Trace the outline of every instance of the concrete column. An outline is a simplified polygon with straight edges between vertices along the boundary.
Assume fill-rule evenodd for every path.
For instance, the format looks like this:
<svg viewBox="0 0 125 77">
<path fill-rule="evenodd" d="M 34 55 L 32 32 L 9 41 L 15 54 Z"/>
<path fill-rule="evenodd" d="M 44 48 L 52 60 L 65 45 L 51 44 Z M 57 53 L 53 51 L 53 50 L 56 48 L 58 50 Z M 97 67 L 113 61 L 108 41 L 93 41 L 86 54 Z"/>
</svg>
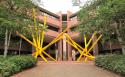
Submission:
<svg viewBox="0 0 125 77">
<path fill-rule="evenodd" d="M 62 61 L 62 41 L 61 39 L 58 43 L 58 61 Z"/>
<path fill-rule="evenodd" d="M 57 61 L 58 59 L 58 49 L 55 49 L 56 59 Z"/>
<path fill-rule="evenodd" d="M 68 11 L 67 12 L 67 27 L 70 29 L 66 32 L 68 33 L 72 31 L 70 31 L 71 24 L 70 17 L 69 17 L 72 13 Z M 71 45 L 68 44 L 67 46 L 69 47 L 67 49 L 68 53 L 68 61 L 72 61 L 72 49 Z"/>
<path fill-rule="evenodd" d="M 62 51 L 63 53 L 62 44 L 62 40 L 60 40 L 57 42 L 58 48 L 58 61 L 62 61 L 62 54 L 63 56 Z M 61 33 L 62 31 L 62 15 L 61 11 L 58 13 L 56 13 L 60 16 L 59 20 L 60 22 L 59 27 L 60 25 L 58 32 Z"/>
<path fill-rule="evenodd" d="M 58 45 L 59 44 L 55 43 L 55 57 L 57 61 L 58 59 Z"/>
<path fill-rule="evenodd" d="M 67 51 L 66 42 L 66 38 L 63 34 L 63 61 L 66 61 L 67 59 Z"/>
<path fill-rule="evenodd" d="M 72 49 L 72 60 L 75 61 L 76 59 L 76 53 L 74 49 Z"/>
<path fill-rule="evenodd" d="M 99 51 L 98 46 L 98 42 L 93 48 L 93 55 L 96 56 L 98 55 Z M 94 36 L 93 40 L 92 41 L 93 44 L 97 39 L 97 36 Z"/>
<path fill-rule="evenodd" d="M 72 61 L 72 49 L 71 45 L 68 44 L 68 61 Z"/>
</svg>

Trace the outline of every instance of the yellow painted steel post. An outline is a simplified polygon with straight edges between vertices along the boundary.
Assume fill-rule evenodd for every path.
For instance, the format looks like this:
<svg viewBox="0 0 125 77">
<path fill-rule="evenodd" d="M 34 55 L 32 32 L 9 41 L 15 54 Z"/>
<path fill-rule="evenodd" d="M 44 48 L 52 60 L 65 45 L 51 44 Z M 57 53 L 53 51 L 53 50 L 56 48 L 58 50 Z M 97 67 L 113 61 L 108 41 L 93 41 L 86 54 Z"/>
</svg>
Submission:
<svg viewBox="0 0 125 77">
<path fill-rule="evenodd" d="M 77 61 L 81 61 L 80 60 L 82 57 L 85 51 L 86 54 L 87 50 L 86 41 L 86 36 L 84 34 L 84 38 L 85 48 L 80 55 L 77 60 Z"/>
<path fill-rule="evenodd" d="M 87 48 L 87 44 L 86 35 L 84 35 L 85 47 L 85 55 L 86 53 L 88 56 L 87 50 L 88 52 Z M 85 56 L 85 60 L 84 61 L 86 62 L 88 58 Z M 83 53 L 82 54 L 83 56 Z M 81 56 L 81 58 L 82 58 L 82 57 Z"/>
<path fill-rule="evenodd" d="M 89 46 L 92 40 L 97 33 L 98 32 L 94 32 L 92 35 L 92 36 L 87 44 L 87 48 Z"/>
<path fill-rule="evenodd" d="M 99 40 L 100 40 L 102 36 L 101 34 L 98 38 L 90 48 L 88 51 L 89 52 L 90 52 L 92 48 L 96 45 Z"/>
</svg>

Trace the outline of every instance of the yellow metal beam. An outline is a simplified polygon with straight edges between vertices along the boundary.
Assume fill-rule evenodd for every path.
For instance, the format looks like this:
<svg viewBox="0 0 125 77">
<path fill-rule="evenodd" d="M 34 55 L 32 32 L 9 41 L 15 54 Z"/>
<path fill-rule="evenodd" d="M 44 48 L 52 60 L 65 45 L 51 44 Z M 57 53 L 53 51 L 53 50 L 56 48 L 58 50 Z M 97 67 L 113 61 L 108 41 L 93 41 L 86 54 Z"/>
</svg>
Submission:
<svg viewBox="0 0 125 77">
<path fill-rule="evenodd" d="M 72 39 L 68 34 L 65 34 L 66 36 L 74 45 L 75 46 L 83 50 L 85 48 L 82 47 L 77 43 L 73 40 Z"/>
<path fill-rule="evenodd" d="M 96 41 L 94 43 L 89 49 L 88 52 L 90 52 L 93 47 L 97 44 L 97 42 L 101 39 L 102 35 L 100 35 Z"/>
<path fill-rule="evenodd" d="M 92 40 L 97 33 L 98 32 L 94 32 L 92 36 L 87 44 L 87 48 L 89 46 Z"/>
<path fill-rule="evenodd" d="M 82 58 L 83 54 L 87 52 L 87 48 L 86 41 L 86 36 L 84 34 L 84 38 L 85 48 L 80 55 L 77 60 L 78 61 Z"/>
<path fill-rule="evenodd" d="M 48 62 L 47 59 L 42 55 L 44 54 L 39 54 L 44 61 L 47 62 Z"/>
</svg>

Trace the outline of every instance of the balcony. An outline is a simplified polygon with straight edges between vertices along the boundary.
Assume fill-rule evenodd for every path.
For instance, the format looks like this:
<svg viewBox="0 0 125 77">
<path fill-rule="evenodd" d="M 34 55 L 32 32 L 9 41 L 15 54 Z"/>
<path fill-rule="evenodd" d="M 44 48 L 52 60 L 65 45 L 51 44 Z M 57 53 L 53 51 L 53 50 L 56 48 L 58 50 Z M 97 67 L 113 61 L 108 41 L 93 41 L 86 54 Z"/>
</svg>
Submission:
<svg viewBox="0 0 125 77">
<path fill-rule="evenodd" d="M 73 40 L 78 41 L 78 42 L 83 41 L 81 37 L 80 38 L 80 33 L 78 32 L 69 32 L 68 34 Z"/>
<path fill-rule="evenodd" d="M 47 29 L 49 30 L 45 31 L 45 42 L 50 42 L 55 38 L 57 37 L 59 33 L 55 31 L 54 31 Z"/>
<path fill-rule="evenodd" d="M 57 28 L 60 28 L 61 26 L 60 21 L 56 19 L 52 18 L 49 18 L 48 16 L 47 20 L 47 24 Z M 43 22 L 44 18 L 43 16 L 37 16 L 38 19 Z"/>
<path fill-rule="evenodd" d="M 78 24 L 78 20 L 76 19 L 72 19 L 70 22 L 71 27 L 69 28 L 76 27 Z"/>
</svg>

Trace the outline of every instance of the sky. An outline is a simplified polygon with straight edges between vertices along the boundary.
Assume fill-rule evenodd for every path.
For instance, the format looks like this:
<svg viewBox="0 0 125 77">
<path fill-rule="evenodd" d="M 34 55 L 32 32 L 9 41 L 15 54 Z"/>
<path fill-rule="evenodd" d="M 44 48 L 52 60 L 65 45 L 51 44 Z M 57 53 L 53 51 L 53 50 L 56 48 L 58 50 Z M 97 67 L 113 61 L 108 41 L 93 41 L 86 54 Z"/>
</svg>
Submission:
<svg viewBox="0 0 125 77">
<path fill-rule="evenodd" d="M 54 13 L 56 13 L 60 11 L 63 13 L 67 13 L 67 10 L 73 12 L 74 13 L 78 11 L 79 9 L 79 7 L 77 6 L 72 6 L 72 0 L 42 0 L 43 2 L 43 6 L 42 7 Z M 86 1 L 88 0 L 84 0 L 84 2 Z"/>
</svg>

